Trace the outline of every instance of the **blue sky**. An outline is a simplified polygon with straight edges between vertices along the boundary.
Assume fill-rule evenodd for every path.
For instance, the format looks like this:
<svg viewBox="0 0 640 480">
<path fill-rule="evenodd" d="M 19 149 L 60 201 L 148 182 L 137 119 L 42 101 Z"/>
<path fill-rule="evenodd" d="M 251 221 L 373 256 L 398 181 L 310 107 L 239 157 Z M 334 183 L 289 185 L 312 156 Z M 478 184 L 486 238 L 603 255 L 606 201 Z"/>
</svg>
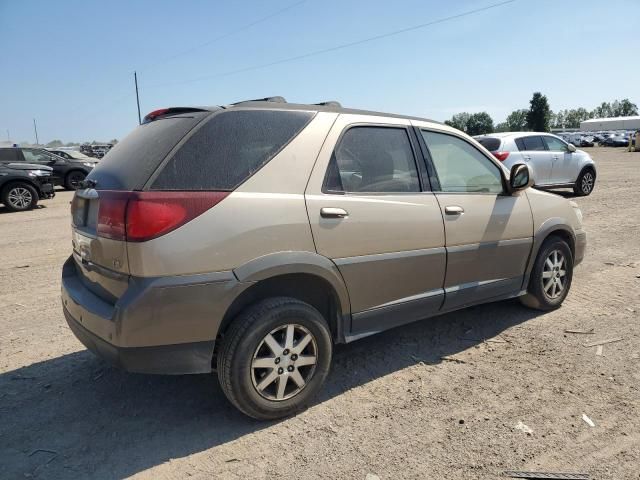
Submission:
<svg viewBox="0 0 640 480">
<path fill-rule="evenodd" d="M 398 35 L 294 61 L 228 75 L 222 74 L 340 45 L 490 5 L 500 0 L 350 0 L 281 0 L 263 1 L 147 0 L 71 1 L 0 0 L 0 42 L 3 59 L 0 77 L 0 139 L 5 140 L 7 128 L 13 141 L 34 141 L 32 118 L 37 118 L 40 142 L 120 139 L 137 125 L 133 71 L 138 70 L 142 113 L 167 106 L 224 104 L 243 99 L 277 95 L 302 103 L 334 99 L 349 107 L 386 111 L 443 120 L 460 111 L 488 111 L 497 123 L 515 108 L 526 108 L 533 91 L 546 93 L 553 110 L 583 106 L 590 109 L 601 102 L 625 97 L 640 105 L 640 62 L 638 57 L 640 0 L 520 0 L 485 11 Z M 281 13 L 234 34 L 234 30 L 285 9 Z"/>
</svg>

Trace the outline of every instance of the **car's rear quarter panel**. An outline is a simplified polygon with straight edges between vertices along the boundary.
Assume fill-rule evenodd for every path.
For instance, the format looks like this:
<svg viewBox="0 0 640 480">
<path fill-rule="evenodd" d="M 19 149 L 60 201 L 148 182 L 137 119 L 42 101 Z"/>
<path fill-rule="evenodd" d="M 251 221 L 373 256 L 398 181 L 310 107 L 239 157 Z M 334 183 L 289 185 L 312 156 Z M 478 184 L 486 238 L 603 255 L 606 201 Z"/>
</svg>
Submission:
<svg viewBox="0 0 640 480">
<path fill-rule="evenodd" d="M 167 235 L 143 243 L 127 243 L 130 274 L 141 277 L 181 275 L 229 270 L 239 267 L 251 260 L 268 254 L 283 251 L 315 251 L 304 198 L 304 190 L 318 153 L 336 117 L 335 113 L 319 112 L 300 134 L 295 138 L 267 164 L 221 202 L 198 217 Z"/>
</svg>

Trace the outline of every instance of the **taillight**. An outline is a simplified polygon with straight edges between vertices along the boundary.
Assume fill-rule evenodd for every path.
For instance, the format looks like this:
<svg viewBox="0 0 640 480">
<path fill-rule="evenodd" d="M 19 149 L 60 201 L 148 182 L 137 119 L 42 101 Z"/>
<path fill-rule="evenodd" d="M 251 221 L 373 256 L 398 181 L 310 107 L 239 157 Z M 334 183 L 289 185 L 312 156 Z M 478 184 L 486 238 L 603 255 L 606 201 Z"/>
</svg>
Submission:
<svg viewBox="0 0 640 480">
<path fill-rule="evenodd" d="M 97 230 L 98 236 L 119 240 L 134 242 L 141 242 L 153 239 L 168 233 L 183 225 L 198 216 L 218 203 L 227 196 L 230 192 L 184 192 L 162 191 L 129 192 L 111 191 L 99 191 L 100 199 Z"/>
<path fill-rule="evenodd" d="M 494 151 L 496 152 L 491 152 L 494 156 L 496 158 L 500 161 L 502 162 L 506 160 L 508 157 L 510 152 L 506 151 Z"/>
</svg>

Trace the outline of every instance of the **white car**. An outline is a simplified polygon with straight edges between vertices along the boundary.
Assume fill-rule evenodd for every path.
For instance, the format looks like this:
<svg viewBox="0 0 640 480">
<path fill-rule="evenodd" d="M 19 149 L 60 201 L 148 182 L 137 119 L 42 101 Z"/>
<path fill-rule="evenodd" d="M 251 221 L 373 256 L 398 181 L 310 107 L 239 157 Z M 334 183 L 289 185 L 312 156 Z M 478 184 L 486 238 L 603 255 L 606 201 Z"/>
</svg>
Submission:
<svg viewBox="0 0 640 480">
<path fill-rule="evenodd" d="M 505 132 L 473 137 L 508 168 L 515 164 L 524 162 L 530 166 L 534 175 L 535 187 L 543 189 L 572 188 L 576 195 L 585 196 L 590 194 L 595 186 L 596 174 L 595 163 L 589 154 L 579 149 L 555 135 L 538 132 Z"/>
</svg>

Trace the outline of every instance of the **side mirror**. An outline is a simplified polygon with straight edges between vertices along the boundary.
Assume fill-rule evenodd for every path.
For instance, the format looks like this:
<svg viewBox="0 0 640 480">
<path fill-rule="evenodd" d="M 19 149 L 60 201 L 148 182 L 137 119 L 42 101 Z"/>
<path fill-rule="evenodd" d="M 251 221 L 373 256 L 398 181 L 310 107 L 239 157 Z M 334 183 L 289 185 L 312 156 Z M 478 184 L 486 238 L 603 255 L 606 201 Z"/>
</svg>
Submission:
<svg viewBox="0 0 640 480">
<path fill-rule="evenodd" d="M 569 152 L 574 153 L 572 152 L 576 152 L 576 147 L 572 144 L 568 144 L 568 148 Z"/>
<path fill-rule="evenodd" d="M 534 179 L 531 171 L 528 165 L 520 163 L 515 165 L 511 168 L 510 173 L 509 183 L 510 193 L 512 194 L 530 187 L 534 185 Z"/>
</svg>

